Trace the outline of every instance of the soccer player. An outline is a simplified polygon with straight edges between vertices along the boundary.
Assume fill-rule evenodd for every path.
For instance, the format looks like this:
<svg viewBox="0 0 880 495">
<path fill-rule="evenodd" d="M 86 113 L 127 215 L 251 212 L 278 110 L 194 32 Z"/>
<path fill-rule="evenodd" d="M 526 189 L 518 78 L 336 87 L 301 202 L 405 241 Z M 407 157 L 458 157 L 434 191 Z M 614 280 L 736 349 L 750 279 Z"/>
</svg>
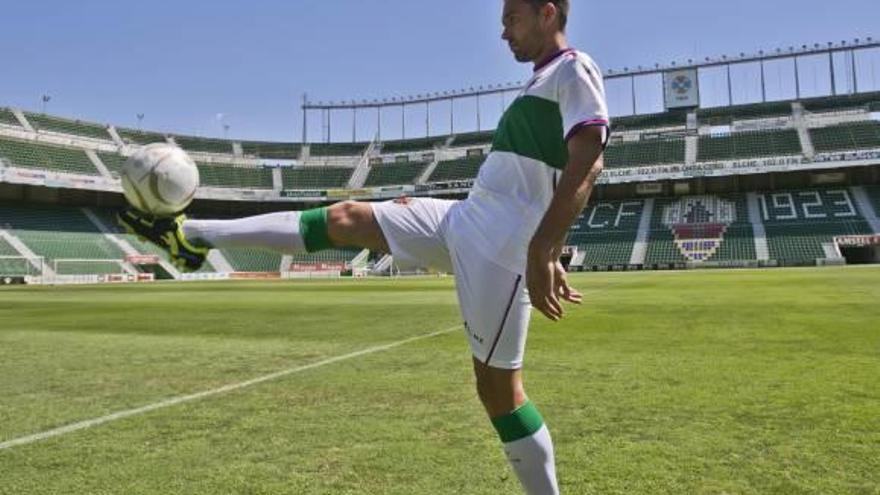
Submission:
<svg viewBox="0 0 880 495">
<path fill-rule="evenodd" d="M 608 138 L 608 115 L 600 69 L 587 55 L 568 47 L 565 34 L 569 0 L 504 0 L 502 39 L 507 42 L 517 61 L 534 64 L 534 74 L 499 122 L 490 151 L 467 199 L 459 201 L 417 198 L 375 203 L 347 201 L 307 211 L 275 213 L 234 220 L 189 220 L 184 217 L 151 219 L 133 210 L 121 214 L 120 221 L 130 230 L 167 249 L 174 259 L 194 270 L 202 264 L 209 248 L 256 247 L 288 254 L 310 253 L 333 247 L 355 246 L 392 253 L 397 264 L 405 267 L 428 266 L 455 274 L 457 293 L 466 336 L 472 350 L 478 395 L 500 438 L 511 465 L 528 494 L 558 494 L 553 447 L 550 434 L 536 406 L 525 395 L 522 378 L 523 357 L 531 306 L 554 322 L 564 317 L 562 301 L 581 303 L 582 295 L 569 285 L 559 259 L 567 231 L 585 205 L 603 166 L 602 153 Z"/>
</svg>

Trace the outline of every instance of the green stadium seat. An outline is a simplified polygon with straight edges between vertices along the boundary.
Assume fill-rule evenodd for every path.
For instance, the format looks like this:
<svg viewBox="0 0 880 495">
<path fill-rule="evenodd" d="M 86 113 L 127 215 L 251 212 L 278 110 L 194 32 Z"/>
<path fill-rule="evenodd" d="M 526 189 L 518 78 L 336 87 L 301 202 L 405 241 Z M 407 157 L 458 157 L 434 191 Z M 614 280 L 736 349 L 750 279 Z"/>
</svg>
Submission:
<svg viewBox="0 0 880 495">
<path fill-rule="evenodd" d="M 298 167 L 294 168 L 282 168 L 282 180 L 284 189 L 325 189 L 344 188 L 351 176 L 354 170 L 353 168 L 337 167 Z"/>
<path fill-rule="evenodd" d="M 233 153 L 232 141 L 220 139 L 203 138 L 187 136 L 178 136 L 174 135 L 174 141 L 182 148 L 188 151 L 221 154 L 229 155 Z"/>
<path fill-rule="evenodd" d="M 324 156 L 357 156 L 363 154 L 369 145 L 369 143 L 364 142 L 360 143 L 314 143 L 310 145 L 310 155 L 319 157 Z"/>
<path fill-rule="evenodd" d="M 93 262 L 99 260 L 124 260 L 124 254 L 116 245 L 109 241 L 85 215 L 81 210 L 74 208 L 36 205 L 4 204 L 0 206 L 0 216 L 3 226 L 16 236 L 37 255 L 43 257 L 49 267 L 54 267 L 57 260 L 91 260 L 77 263 L 67 262 L 58 265 L 60 274 L 101 274 L 120 273 L 119 264 L 114 262 Z"/>
<path fill-rule="evenodd" d="M 126 157 L 115 153 L 97 152 L 98 157 L 114 177 L 119 177 L 123 166 L 127 159 Z"/>
<path fill-rule="evenodd" d="M 4 158 L 15 166 L 27 168 L 96 176 L 100 174 L 83 150 L 27 141 L 0 138 L 0 158 Z"/>
<path fill-rule="evenodd" d="M 0 108 L 0 124 L 20 127 L 20 124 L 11 109 L 4 108 Z"/>
<path fill-rule="evenodd" d="M 266 159 L 276 159 L 293 160 L 298 159 L 301 153 L 301 145 L 297 143 L 281 143 L 250 141 L 241 141 L 242 150 L 245 155 L 250 156 L 255 156 Z"/>
<path fill-rule="evenodd" d="M 480 131 L 476 132 L 456 134 L 452 143 L 451 146 L 455 147 L 478 146 L 490 145 L 493 141 L 494 135 L 494 131 Z"/>
<path fill-rule="evenodd" d="M 732 160 L 771 156 L 792 155 L 803 154 L 797 131 L 792 129 L 780 130 L 744 132 L 740 132 L 719 136 L 699 136 L 698 161 L 702 162 L 709 161 Z"/>
<path fill-rule="evenodd" d="M 25 113 L 25 116 L 35 130 L 40 131 L 47 131 L 90 138 L 110 141 L 111 137 L 107 130 L 107 126 L 88 122 L 84 122 L 77 120 L 72 120 L 41 114 Z"/>
<path fill-rule="evenodd" d="M 221 253 L 235 270 L 241 272 L 280 272 L 282 255 L 276 253 L 254 249 L 240 248 L 223 248 Z"/>
<path fill-rule="evenodd" d="M 428 182 L 440 182 L 472 179 L 476 178 L 479 168 L 486 159 L 483 155 L 478 157 L 465 158 L 454 160 L 440 161 L 429 177 Z"/>
<path fill-rule="evenodd" d="M 143 145 L 155 143 L 166 143 L 167 140 L 164 134 L 121 128 L 116 128 L 117 133 L 126 144 L 135 145 Z"/>
<path fill-rule="evenodd" d="M 425 151 L 433 151 L 436 147 L 445 143 L 445 138 L 432 137 L 424 138 L 402 140 L 388 141 L 384 142 L 381 147 L 382 153 L 391 154 Z"/>
<path fill-rule="evenodd" d="M 880 92 L 869 92 L 850 95 L 844 95 L 829 97 L 829 96 L 807 99 L 802 101 L 804 109 L 810 112 L 822 112 L 837 111 L 855 108 L 864 108 L 880 103 Z"/>
<path fill-rule="evenodd" d="M 644 166 L 661 164 L 684 163 L 685 159 L 685 140 L 681 138 L 659 138 L 640 141 L 611 143 L 605 150 L 605 165 L 609 168 L 622 168 Z"/>
<path fill-rule="evenodd" d="M 649 114 L 622 116 L 613 117 L 611 120 L 612 131 L 640 130 L 645 129 L 665 127 L 678 127 L 685 126 L 687 121 L 687 111 L 681 110 L 673 110 L 668 112 Z"/>
<path fill-rule="evenodd" d="M 366 180 L 364 186 L 368 187 L 372 187 L 392 185 L 401 185 L 414 184 L 416 180 L 425 170 L 428 164 L 421 162 L 416 163 L 406 163 L 384 164 L 376 165 L 372 167 Z"/>
<path fill-rule="evenodd" d="M 849 123 L 829 127 L 810 129 L 810 135 L 816 152 L 830 152 L 867 149 L 880 148 L 880 122 L 871 121 L 867 122 Z"/>
<path fill-rule="evenodd" d="M 272 173 L 271 169 L 239 166 L 224 164 L 212 164 L 197 162 L 200 176 L 200 185 L 206 187 L 252 189 L 273 189 Z"/>
<path fill-rule="evenodd" d="M 792 114 L 792 109 L 791 102 L 787 101 L 776 102 L 760 103 L 710 108 L 705 108 L 698 110 L 697 115 L 699 123 L 713 125 L 728 125 L 737 120 L 741 120 L 778 117 L 790 117 Z"/>
<path fill-rule="evenodd" d="M 694 211 L 689 222 L 678 231 L 683 234 L 682 241 L 688 239 L 721 239 L 711 256 L 701 261 L 720 262 L 753 261 L 757 259 L 753 228 L 750 222 L 745 197 L 738 195 L 705 195 L 705 199 L 726 201 L 733 204 L 735 213 L 735 221 L 728 223 L 713 221 L 713 217 L 707 212 Z M 673 207 L 684 198 L 660 198 L 655 200 L 645 264 L 649 266 L 656 264 L 678 264 L 690 261 L 676 242 L 676 232 L 664 223 L 664 213 L 668 207 Z M 692 231 L 691 238 L 682 233 L 688 230 Z"/>
<path fill-rule="evenodd" d="M 822 245 L 832 243 L 835 236 L 844 235 L 859 235 L 872 233 L 870 227 L 858 211 L 848 190 L 840 187 L 840 189 L 818 189 L 801 191 L 768 193 L 760 195 L 759 199 L 764 215 L 764 226 L 767 236 L 770 257 L 785 265 L 813 265 L 816 259 L 827 257 Z"/>
<path fill-rule="evenodd" d="M 585 253 L 583 267 L 606 267 L 629 264 L 644 206 L 643 202 L 639 200 L 631 201 L 599 201 L 589 205 L 572 226 L 566 244 L 575 245 Z"/>
</svg>

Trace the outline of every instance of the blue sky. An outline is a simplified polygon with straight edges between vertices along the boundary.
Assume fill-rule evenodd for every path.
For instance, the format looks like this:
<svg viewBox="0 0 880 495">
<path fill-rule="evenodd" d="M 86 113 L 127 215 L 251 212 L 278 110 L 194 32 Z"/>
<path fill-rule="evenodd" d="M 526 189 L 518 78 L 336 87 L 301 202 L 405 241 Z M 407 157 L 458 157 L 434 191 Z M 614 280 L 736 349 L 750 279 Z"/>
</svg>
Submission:
<svg viewBox="0 0 880 495">
<path fill-rule="evenodd" d="M 136 127 L 138 113 L 145 113 L 144 128 L 198 135 L 223 136 L 223 121 L 230 126 L 229 137 L 298 141 L 301 135 L 300 99 L 305 91 L 315 100 L 374 99 L 462 88 L 525 79 L 531 68 L 514 62 L 500 36 L 500 0 L 448 0 L 441 2 L 402 0 L 338 0 L 324 1 L 272 0 L 195 2 L 187 1 L 32 0 L 5 4 L 0 40 L 5 58 L 0 76 L 0 105 L 40 111 L 40 96 L 50 94 L 49 113 Z M 828 41 L 879 36 L 880 3 L 876 0 L 736 0 L 679 0 L 673 3 L 651 0 L 575 1 L 569 28 L 571 45 L 588 52 L 606 69 Z M 880 56 L 867 53 L 859 68 L 864 87 L 880 88 Z M 334 116 L 333 140 L 351 140 L 351 116 Z M 483 128 L 492 128 L 504 102 L 484 102 Z M 400 137 L 400 114 L 387 113 L 383 120 L 388 138 Z M 424 116 L 413 108 L 407 138 L 425 133 Z M 375 131 L 375 116 L 360 115 L 358 139 L 365 139 Z M 767 76 L 782 97 L 789 85 L 783 67 Z M 473 112 L 462 107 L 455 124 L 463 131 L 475 127 Z M 820 69 L 805 74 L 807 92 L 823 90 Z M 610 97 L 612 113 L 627 113 L 628 98 Z M 319 116 L 314 113 L 309 133 L 313 141 L 321 136 Z M 438 133 L 449 127 L 448 118 L 436 117 L 431 130 Z M 706 98 L 719 105 L 716 84 L 707 84 Z M 755 97 L 753 90 L 743 89 L 734 99 L 745 101 Z M 646 108 L 657 104 L 647 87 L 644 91 Z"/>
</svg>

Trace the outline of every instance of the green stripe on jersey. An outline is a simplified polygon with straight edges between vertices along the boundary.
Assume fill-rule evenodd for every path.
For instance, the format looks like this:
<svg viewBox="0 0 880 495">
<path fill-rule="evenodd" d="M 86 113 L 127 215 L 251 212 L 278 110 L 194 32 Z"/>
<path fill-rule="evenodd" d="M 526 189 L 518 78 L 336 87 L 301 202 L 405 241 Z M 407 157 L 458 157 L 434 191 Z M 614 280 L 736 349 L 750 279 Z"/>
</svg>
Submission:
<svg viewBox="0 0 880 495">
<path fill-rule="evenodd" d="M 519 408 L 507 415 L 491 419 L 492 423 L 498 433 L 500 438 L 503 443 L 509 443 L 524 438 L 528 437 L 540 430 L 543 425 L 543 419 L 535 406 L 529 400 Z"/>
<path fill-rule="evenodd" d="M 568 159 L 568 152 L 563 133 L 563 124 L 559 104 L 550 100 L 530 95 L 525 95 L 515 100 L 502 117 L 494 136 L 492 151 L 509 152 L 539 161 L 556 169 L 564 169 Z"/>
</svg>

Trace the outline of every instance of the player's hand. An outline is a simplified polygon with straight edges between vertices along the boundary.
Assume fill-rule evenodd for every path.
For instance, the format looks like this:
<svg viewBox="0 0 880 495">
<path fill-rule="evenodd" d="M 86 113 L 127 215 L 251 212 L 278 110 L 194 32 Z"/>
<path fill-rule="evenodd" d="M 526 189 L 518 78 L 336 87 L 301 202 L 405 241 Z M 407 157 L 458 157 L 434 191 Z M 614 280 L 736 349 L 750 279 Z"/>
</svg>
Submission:
<svg viewBox="0 0 880 495">
<path fill-rule="evenodd" d="M 532 306 L 553 322 L 563 318 L 564 312 L 560 301 L 560 297 L 566 300 L 580 300 L 580 294 L 570 288 L 566 280 L 564 271 L 552 254 L 551 249 L 533 245 L 529 250 L 526 277 L 527 286 Z"/>
<path fill-rule="evenodd" d="M 565 301 L 575 304 L 581 304 L 583 297 L 581 293 L 569 285 L 567 278 L 567 274 L 564 268 L 560 262 L 556 260 L 555 267 L 554 282 L 556 294 Z"/>
</svg>

